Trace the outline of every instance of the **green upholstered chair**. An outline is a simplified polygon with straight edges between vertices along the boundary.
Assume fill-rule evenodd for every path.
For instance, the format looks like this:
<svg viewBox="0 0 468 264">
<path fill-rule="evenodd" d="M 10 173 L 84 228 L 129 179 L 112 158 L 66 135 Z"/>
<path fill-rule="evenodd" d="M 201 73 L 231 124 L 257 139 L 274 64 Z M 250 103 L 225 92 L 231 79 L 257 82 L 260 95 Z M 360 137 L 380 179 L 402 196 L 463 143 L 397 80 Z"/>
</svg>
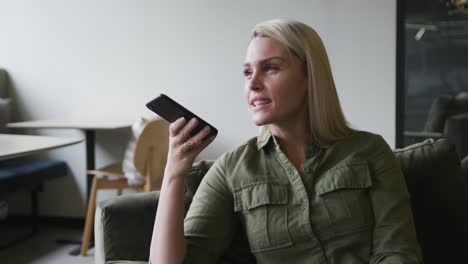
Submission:
<svg viewBox="0 0 468 264">
<path fill-rule="evenodd" d="M 468 188 L 467 184 L 468 162 L 463 163 L 463 169 L 454 145 L 443 139 L 436 141 L 431 139 L 412 145 L 394 152 L 401 165 L 411 197 L 412 208 L 415 222 L 418 239 L 422 248 L 425 264 L 440 263 L 460 263 L 459 260 L 468 259 L 468 252 L 465 248 L 468 243 L 468 209 Z"/>
<path fill-rule="evenodd" d="M 468 259 L 468 250 L 465 249 L 468 242 L 468 187 L 454 146 L 443 139 L 436 141 L 430 139 L 394 152 L 401 165 L 409 189 L 417 233 L 423 252 L 425 264 L 438 263 L 461 263 L 457 260 Z M 126 263 L 147 263 L 149 256 L 149 250 L 155 215 L 158 203 L 159 192 L 136 194 L 104 201 L 99 205 L 96 212 L 95 223 L 96 244 L 95 255 L 95 264 Z M 249 246 L 245 237 L 241 232 L 234 240 L 229 250 L 224 257 L 222 263 L 256 263 L 249 251 Z M 194 165 L 186 179 L 185 209 L 187 210 L 200 181 L 210 166 L 212 162 L 201 162 Z M 468 170 L 468 159 L 464 159 L 464 170 Z"/>
</svg>

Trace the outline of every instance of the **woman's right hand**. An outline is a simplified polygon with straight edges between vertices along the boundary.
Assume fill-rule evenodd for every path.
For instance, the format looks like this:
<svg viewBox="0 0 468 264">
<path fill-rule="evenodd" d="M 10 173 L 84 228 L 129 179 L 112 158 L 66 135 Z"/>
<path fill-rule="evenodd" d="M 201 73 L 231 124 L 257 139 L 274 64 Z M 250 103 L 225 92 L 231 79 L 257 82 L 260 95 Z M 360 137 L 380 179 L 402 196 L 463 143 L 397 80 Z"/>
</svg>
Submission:
<svg viewBox="0 0 468 264">
<path fill-rule="evenodd" d="M 196 127 L 199 121 L 195 118 L 193 118 L 188 121 L 183 117 L 178 119 L 169 126 L 169 145 L 168 156 L 164 176 L 169 178 L 168 180 L 185 177 L 189 170 L 192 166 L 195 159 L 199 154 L 203 150 L 214 140 L 216 136 L 213 136 L 203 141 L 201 140 L 209 134 L 210 128 L 206 126 L 194 136 L 190 136 L 190 132 Z M 196 145 L 189 151 L 181 151 L 182 146 L 189 141 L 193 142 Z"/>
<path fill-rule="evenodd" d="M 187 120 L 181 118 L 173 122 L 169 127 L 169 145 L 168 156 L 164 174 L 163 183 L 161 188 L 151 244 L 150 257 L 152 263 L 182 263 L 186 253 L 186 243 L 184 235 L 184 179 L 198 154 L 210 144 L 214 140 L 215 136 L 202 141 L 210 132 L 210 128 L 206 127 L 192 137 L 189 133 L 197 126 L 198 122 L 196 119 Z M 186 147 L 182 148 L 189 141 L 194 142 L 191 148 Z"/>
</svg>

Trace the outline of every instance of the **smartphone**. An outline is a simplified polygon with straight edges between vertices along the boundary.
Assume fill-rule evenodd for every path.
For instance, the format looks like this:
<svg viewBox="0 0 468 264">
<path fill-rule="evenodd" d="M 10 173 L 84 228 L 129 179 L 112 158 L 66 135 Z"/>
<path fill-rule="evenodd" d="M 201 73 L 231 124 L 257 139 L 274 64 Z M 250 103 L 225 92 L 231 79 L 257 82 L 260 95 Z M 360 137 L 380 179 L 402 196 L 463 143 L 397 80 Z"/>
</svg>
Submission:
<svg viewBox="0 0 468 264">
<path fill-rule="evenodd" d="M 204 140 L 212 136 L 217 135 L 218 131 L 216 128 L 196 115 L 166 95 L 161 93 L 160 95 L 146 104 L 147 108 L 154 112 L 163 118 L 167 121 L 171 123 L 182 117 L 184 117 L 187 121 L 195 117 L 199 121 L 197 126 L 190 132 L 191 136 L 194 136 L 206 126 L 210 126 L 210 133 L 202 140 Z"/>
</svg>

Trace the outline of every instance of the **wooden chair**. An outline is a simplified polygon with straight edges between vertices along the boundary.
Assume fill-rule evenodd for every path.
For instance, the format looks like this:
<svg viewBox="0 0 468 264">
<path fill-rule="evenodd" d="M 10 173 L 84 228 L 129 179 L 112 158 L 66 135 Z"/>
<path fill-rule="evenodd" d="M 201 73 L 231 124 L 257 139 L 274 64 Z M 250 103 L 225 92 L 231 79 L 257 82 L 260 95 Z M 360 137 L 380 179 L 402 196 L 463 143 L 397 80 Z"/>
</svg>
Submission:
<svg viewBox="0 0 468 264">
<path fill-rule="evenodd" d="M 161 185 L 165 164 L 167 160 L 169 133 L 169 123 L 159 118 L 148 121 L 145 125 L 137 139 L 134 151 L 134 165 L 138 172 L 145 177 L 145 182 L 139 185 L 130 185 L 122 170 L 122 162 L 116 163 L 97 170 L 91 170 L 87 172 L 94 175 L 89 200 L 85 222 L 81 247 L 81 255 L 86 256 L 93 226 L 96 201 L 96 194 L 98 189 L 117 189 L 117 194 L 121 196 L 123 188 L 131 188 L 140 192 L 149 192 L 154 189 L 159 189 Z"/>
</svg>

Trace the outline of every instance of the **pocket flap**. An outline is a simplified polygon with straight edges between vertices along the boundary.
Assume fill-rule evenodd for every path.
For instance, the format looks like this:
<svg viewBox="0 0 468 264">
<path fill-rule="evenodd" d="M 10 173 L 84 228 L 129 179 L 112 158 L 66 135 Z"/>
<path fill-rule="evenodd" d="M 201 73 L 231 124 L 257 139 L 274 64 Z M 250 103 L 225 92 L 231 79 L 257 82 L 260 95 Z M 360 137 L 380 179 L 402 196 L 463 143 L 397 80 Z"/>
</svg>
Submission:
<svg viewBox="0 0 468 264">
<path fill-rule="evenodd" d="M 288 192 L 287 185 L 283 185 L 268 183 L 261 183 L 246 187 L 234 192 L 234 211 L 236 212 L 251 209 L 263 205 L 269 204 L 280 205 L 284 205 L 288 203 Z"/>
<path fill-rule="evenodd" d="M 316 191 L 318 195 L 322 195 L 335 190 L 342 189 L 360 189 L 372 187 L 372 183 L 368 166 L 367 162 L 363 161 L 358 163 L 352 163 L 344 164 L 336 168 L 333 168 L 325 173 L 316 184 Z"/>
</svg>

